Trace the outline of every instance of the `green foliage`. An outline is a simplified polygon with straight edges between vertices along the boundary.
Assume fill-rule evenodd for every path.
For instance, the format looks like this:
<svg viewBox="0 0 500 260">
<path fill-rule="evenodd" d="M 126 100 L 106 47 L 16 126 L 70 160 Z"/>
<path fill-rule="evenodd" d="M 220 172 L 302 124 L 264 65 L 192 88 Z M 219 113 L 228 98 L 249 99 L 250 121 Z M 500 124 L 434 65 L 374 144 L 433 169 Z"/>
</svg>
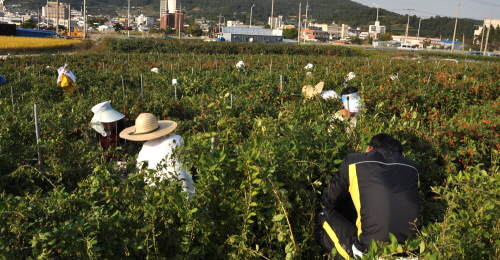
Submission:
<svg viewBox="0 0 500 260">
<path fill-rule="evenodd" d="M 298 35 L 298 31 L 297 28 L 291 28 L 289 29 L 284 29 L 283 32 L 283 38 L 288 39 L 297 39 Z"/>
<path fill-rule="evenodd" d="M 457 62 L 423 55 L 419 60 L 390 59 L 380 56 L 372 58 L 357 50 L 335 46 L 314 46 L 214 43 L 169 40 L 128 40 L 106 39 L 111 52 L 11 57 L 0 61 L 0 71 L 10 82 L 0 88 L 0 199 L 0 256 L 9 259 L 324 259 L 312 233 L 314 213 L 320 208 L 320 193 L 346 154 L 364 151 L 367 142 L 375 133 L 386 132 L 402 140 L 406 155 L 420 164 L 420 181 L 424 228 L 404 244 L 374 242 L 364 260 L 384 256 L 387 260 L 403 252 L 425 259 L 499 259 L 500 230 L 498 225 L 500 102 L 500 67 L 491 60 L 470 62 L 470 57 L 456 55 Z M 179 125 L 176 131 L 185 141 L 181 158 L 196 177 L 196 196 L 186 201 L 180 182 L 164 182 L 156 187 L 148 187 L 142 180 L 153 172 L 136 170 L 125 179 L 121 178 L 116 161 L 126 161 L 133 171 L 139 144 L 128 142 L 123 147 L 104 152 L 99 146 L 97 133 L 88 125 L 92 117 L 91 106 L 110 99 L 114 108 L 125 115 L 126 124 L 130 126 L 141 112 L 151 112 L 161 119 L 175 120 Z M 346 134 L 344 121 L 331 121 L 331 115 L 340 109 L 340 102 L 315 97 L 304 101 L 300 86 L 324 80 L 326 88 L 340 93 L 345 76 L 350 70 L 358 75 L 348 83 L 360 89 L 366 106 L 353 133 Z M 66 62 L 77 78 L 76 93 L 65 95 L 56 83 L 57 68 Z M 40 141 L 36 141 L 33 118 L 34 103 L 39 105 Z M 306 77 L 303 67 L 309 62 L 317 65 L 312 77 Z M 238 71 L 234 66 L 240 59 L 246 63 L 246 72 Z M 38 149 L 44 164 L 38 167 Z M 177 87 L 170 85 L 174 77 L 179 83 Z M 393 81 L 389 76 L 398 74 L 399 80 Z M 159 73 L 151 73 L 151 67 L 157 67 Z"/>
<path fill-rule="evenodd" d="M 24 21 L 20 26 L 20 28 L 28 29 L 32 29 L 36 28 L 36 24 L 32 19 L 28 19 Z"/>
<path fill-rule="evenodd" d="M 120 32 L 120 31 L 125 29 L 121 23 L 115 23 L 113 27 L 114 27 L 114 31 L 116 32 Z"/>
</svg>

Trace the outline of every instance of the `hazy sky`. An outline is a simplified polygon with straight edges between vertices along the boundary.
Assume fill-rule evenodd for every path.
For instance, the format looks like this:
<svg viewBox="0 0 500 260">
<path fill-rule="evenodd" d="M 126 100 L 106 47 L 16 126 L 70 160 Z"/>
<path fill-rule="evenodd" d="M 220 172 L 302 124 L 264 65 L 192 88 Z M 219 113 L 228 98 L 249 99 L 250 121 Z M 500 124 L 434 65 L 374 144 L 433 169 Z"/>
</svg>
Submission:
<svg viewBox="0 0 500 260">
<path fill-rule="evenodd" d="M 500 19 L 500 0 L 401 0 L 352 0 L 354 1 L 367 6 L 377 8 L 377 6 L 382 9 L 402 14 L 406 14 L 415 15 L 422 18 L 440 16 L 457 17 L 458 3 L 460 2 L 459 18 L 468 18 L 482 20 L 489 19 L 492 14 L 494 19 Z"/>
</svg>

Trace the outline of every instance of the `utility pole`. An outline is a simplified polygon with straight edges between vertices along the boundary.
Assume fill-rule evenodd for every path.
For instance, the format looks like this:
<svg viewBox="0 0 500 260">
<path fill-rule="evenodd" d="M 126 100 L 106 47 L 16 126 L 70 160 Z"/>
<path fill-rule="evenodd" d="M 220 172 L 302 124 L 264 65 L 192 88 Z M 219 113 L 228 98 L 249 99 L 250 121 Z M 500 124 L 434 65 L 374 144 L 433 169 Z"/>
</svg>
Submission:
<svg viewBox="0 0 500 260">
<path fill-rule="evenodd" d="M 253 8 L 255 5 L 254 3 L 251 7 L 250 21 L 250 25 L 249 28 L 251 28 L 252 24 L 252 18 Z"/>
<path fill-rule="evenodd" d="M 66 36 L 70 36 L 71 34 L 71 6 L 69 3 L 68 7 L 69 6 L 68 26 L 67 31 L 68 31 L 68 35 Z"/>
<path fill-rule="evenodd" d="M 484 30 L 485 32 L 485 24 L 483 24 L 483 26 L 481 30 L 482 37 L 481 38 L 480 52 L 482 52 L 483 44 L 484 37 L 485 33 Z"/>
<path fill-rule="evenodd" d="M 378 21 L 379 11 L 379 5 L 378 5 L 374 3 L 371 3 L 376 6 L 377 6 L 377 10 L 376 21 Z"/>
<path fill-rule="evenodd" d="M 408 10 L 408 18 L 406 30 L 405 35 L 405 40 L 404 44 L 407 44 L 407 40 L 409 29 L 410 13 L 411 10 L 415 10 L 413 9 L 411 9 L 411 5 L 410 7 Z"/>
<path fill-rule="evenodd" d="M 219 36 L 221 32 L 221 16 L 222 18 L 221 14 L 221 12 L 218 17 L 219 17 Z"/>
<path fill-rule="evenodd" d="M 270 28 L 272 31 L 273 27 L 273 23 L 274 9 L 274 0 L 272 0 L 272 4 L 271 15 Z"/>
<path fill-rule="evenodd" d="M 57 3 L 56 11 L 57 9 L 56 14 L 57 14 L 56 21 L 57 21 L 56 24 L 56 34 L 59 33 L 59 0 L 57 0 L 56 4 Z"/>
<path fill-rule="evenodd" d="M 484 50 L 483 55 L 486 56 L 488 43 L 489 36 L 491 27 L 492 27 L 492 15 L 491 13 L 490 20 L 490 24 L 489 24 L 487 33 L 486 38 Z"/>
<path fill-rule="evenodd" d="M 129 24 L 130 16 L 130 0 L 128 0 L 128 7 L 127 22 L 127 37 L 130 38 L 130 22 Z"/>
<path fill-rule="evenodd" d="M 420 29 L 421 21 L 429 18 L 420 18 L 419 23 L 417 34 L 417 42 L 419 45 L 419 39 Z"/>
<path fill-rule="evenodd" d="M 87 29 L 87 13 L 86 6 L 87 8 L 86 1 L 87 0 L 84 0 L 83 11 L 84 22 L 83 29 L 83 38 L 86 39 Z"/>
<path fill-rule="evenodd" d="M 299 3 L 299 8 L 298 23 L 298 44 L 300 44 L 300 40 L 301 28 L 301 3 Z"/>
<path fill-rule="evenodd" d="M 308 0 L 306 3 L 306 11 L 304 23 L 304 42 L 305 44 L 307 34 L 307 30 L 308 16 L 307 17 L 308 13 L 309 6 L 308 4 Z"/>
<path fill-rule="evenodd" d="M 452 42 L 451 49 L 450 53 L 453 53 L 454 51 L 454 46 L 456 34 L 456 32 L 458 21 L 458 17 L 460 9 L 460 6 L 461 0 L 458 1 L 458 6 L 457 10 L 456 19 L 454 30 Z M 463 42 L 462 44 L 464 44 Z"/>
</svg>

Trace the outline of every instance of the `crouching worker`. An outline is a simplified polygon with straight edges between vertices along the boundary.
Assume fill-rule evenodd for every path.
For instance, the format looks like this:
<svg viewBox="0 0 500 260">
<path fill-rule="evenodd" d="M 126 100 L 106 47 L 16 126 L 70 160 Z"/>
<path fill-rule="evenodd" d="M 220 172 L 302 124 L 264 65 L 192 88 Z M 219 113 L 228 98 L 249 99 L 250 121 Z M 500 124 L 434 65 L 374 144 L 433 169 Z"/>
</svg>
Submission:
<svg viewBox="0 0 500 260">
<path fill-rule="evenodd" d="M 383 133 L 373 136 L 365 153 L 350 154 L 345 157 L 337 173 L 333 175 L 328 187 L 323 191 L 322 200 L 325 207 L 315 218 L 315 235 L 318 242 L 324 249 L 327 254 L 335 247 L 339 255 L 346 259 L 366 254 L 371 241 L 390 242 L 389 233 L 393 234 L 401 245 L 410 237 L 416 238 L 417 229 L 421 227 L 421 211 L 418 187 L 418 172 L 417 165 L 414 161 L 403 156 L 403 148 L 400 142 L 387 134 Z M 358 219 L 350 220 L 342 214 L 338 206 L 346 200 L 352 201 Z"/>
<path fill-rule="evenodd" d="M 141 141 L 143 145 L 137 158 L 137 168 L 141 169 L 143 164 L 146 162 L 148 163 L 147 169 L 157 170 L 154 175 L 156 180 L 145 178 L 145 182 L 154 187 L 158 181 L 173 180 L 171 179 L 182 181 L 183 191 L 187 193 L 190 199 L 195 193 L 194 184 L 192 178 L 187 172 L 183 164 L 178 158 L 176 151 L 182 144 L 182 137 L 179 135 L 172 135 L 167 137 L 167 135 L 174 131 L 177 126 L 176 122 L 168 120 L 158 121 L 154 115 L 150 113 L 142 113 L 136 119 L 135 126 L 129 127 L 123 130 L 120 134 L 121 138 L 134 141 Z"/>
</svg>

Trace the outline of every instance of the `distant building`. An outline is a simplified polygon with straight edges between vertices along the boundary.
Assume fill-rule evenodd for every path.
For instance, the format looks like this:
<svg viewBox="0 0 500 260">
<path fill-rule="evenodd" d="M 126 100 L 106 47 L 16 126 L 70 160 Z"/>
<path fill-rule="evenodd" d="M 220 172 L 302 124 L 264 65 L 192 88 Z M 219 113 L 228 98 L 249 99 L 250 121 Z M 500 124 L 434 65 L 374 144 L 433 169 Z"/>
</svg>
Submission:
<svg viewBox="0 0 500 260">
<path fill-rule="evenodd" d="M 454 50 L 461 50 L 461 49 L 466 47 L 467 45 L 460 41 L 455 41 L 454 43 L 451 41 L 447 40 L 445 41 L 441 41 L 444 48 L 447 49 L 451 49 L 452 45 L 453 46 Z"/>
<path fill-rule="evenodd" d="M 18 16 L 10 16 L 0 17 L 0 22 L 6 23 L 9 24 L 14 24 L 18 26 L 19 26 L 25 21 L 29 19 L 32 19 L 33 17 L 29 15 L 22 15 Z"/>
<path fill-rule="evenodd" d="M 376 20 L 375 25 L 370 25 L 368 31 L 370 35 L 370 37 L 377 38 L 378 40 L 378 36 L 381 34 L 385 34 L 386 32 L 386 27 L 384 26 L 380 26 L 380 22 Z"/>
<path fill-rule="evenodd" d="M 174 28 L 179 31 L 183 31 L 184 30 L 184 26 L 185 12 L 179 9 L 175 11 L 174 22 Z"/>
<path fill-rule="evenodd" d="M 283 41 L 282 30 L 274 29 L 276 30 L 268 29 L 253 28 L 239 27 L 223 27 L 221 36 L 227 41 L 234 42 L 248 42 L 271 43 L 282 43 Z"/>
<path fill-rule="evenodd" d="M 360 29 L 359 27 L 355 29 L 351 28 L 348 28 L 348 37 L 355 36 L 356 36 L 363 39 L 368 35 L 368 31 Z"/>
<path fill-rule="evenodd" d="M 445 48 L 447 47 L 446 42 L 449 42 L 438 38 L 428 38 L 422 37 L 408 36 L 402 35 L 398 36 L 394 35 L 393 34 L 392 39 L 399 42 L 403 44 L 416 45 L 423 46 L 424 44 L 428 44 L 427 48 Z M 455 49 L 460 49 L 461 49 L 461 45 L 460 41 L 460 45 L 454 44 Z M 451 41 L 449 41 L 450 47 L 451 45 Z M 456 46 L 460 46 L 459 48 Z"/>
<path fill-rule="evenodd" d="M 228 27 L 249 27 L 249 25 L 244 25 L 244 23 L 240 21 L 236 20 L 238 21 L 227 21 L 226 23 Z"/>
<path fill-rule="evenodd" d="M 485 36 L 487 32 L 487 31 L 491 24 L 494 27 L 492 28 L 497 28 L 497 26 L 500 26 L 500 21 L 498 18 L 497 20 L 493 19 L 485 19 L 483 22 L 483 26 L 478 26 L 478 30 L 477 28 L 474 32 L 474 38 L 481 36 L 483 29 L 485 30 Z"/>
<path fill-rule="evenodd" d="M 110 31 L 114 30 L 114 27 L 110 25 L 101 25 L 97 27 L 97 30 L 100 31 Z"/>
<path fill-rule="evenodd" d="M 332 22 L 332 24 L 328 25 L 327 30 L 327 31 L 330 35 L 330 39 L 332 40 L 337 39 L 347 39 L 348 37 L 348 25 L 344 24 L 340 25 L 334 23 L 336 22 Z"/>
<path fill-rule="evenodd" d="M 136 17 L 136 24 L 141 25 L 144 27 L 149 27 L 154 26 L 154 18 L 148 17 L 146 17 L 142 14 Z"/>
<path fill-rule="evenodd" d="M 177 0 L 161 0 L 160 3 L 160 17 L 168 13 L 174 14 L 177 9 L 181 9 L 180 8 L 177 4 Z"/>
<path fill-rule="evenodd" d="M 4 5 L 4 0 L 0 0 L 0 13 L 2 13 L 6 11 L 6 9 Z"/>
<path fill-rule="evenodd" d="M 276 29 L 281 28 L 281 27 L 283 24 L 283 16 L 279 16 L 277 17 L 269 17 L 268 19 L 268 23 L 271 27 L 271 29 Z"/>
<path fill-rule="evenodd" d="M 65 20 L 70 18 L 70 14 L 69 5 L 59 3 L 59 7 L 58 8 L 57 2 L 47 2 L 47 5 L 43 6 L 42 9 L 42 17 L 46 18 L 47 20 L 47 24 L 52 25 L 57 24 L 58 19 L 61 26 L 61 20 Z"/>
<path fill-rule="evenodd" d="M 301 29 L 301 38 L 304 39 L 305 39 L 305 41 L 324 42 L 331 39 L 330 38 L 329 35 L 327 31 L 318 30 L 314 30 L 307 28 L 305 29 Z"/>
<path fill-rule="evenodd" d="M 174 22 L 175 15 L 170 13 L 166 13 L 160 17 L 160 29 L 165 29 L 168 27 L 173 28 L 175 27 Z"/>
</svg>

